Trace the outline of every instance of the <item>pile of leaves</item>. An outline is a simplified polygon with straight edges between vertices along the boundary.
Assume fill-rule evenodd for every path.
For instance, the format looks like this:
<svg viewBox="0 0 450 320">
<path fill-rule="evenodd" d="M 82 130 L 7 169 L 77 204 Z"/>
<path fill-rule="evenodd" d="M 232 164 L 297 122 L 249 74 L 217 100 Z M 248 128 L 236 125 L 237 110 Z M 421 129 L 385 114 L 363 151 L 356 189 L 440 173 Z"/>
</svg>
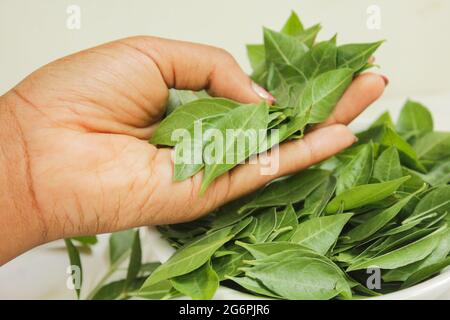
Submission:
<svg viewBox="0 0 450 320">
<path fill-rule="evenodd" d="M 271 183 L 257 192 L 227 205 L 199 220 L 190 223 L 160 227 L 160 233 L 178 250 L 169 260 L 157 268 L 144 283 L 141 292 L 152 292 L 152 287 L 163 282 L 170 283 L 173 291 L 198 299 L 209 299 L 213 296 L 219 284 L 261 296 L 284 299 L 328 299 L 337 297 L 347 299 L 354 297 L 384 294 L 414 285 L 438 273 L 450 264 L 450 213 L 450 132 L 433 132 L 433 124 L 430 112 L 419 103 L 407 101 L 395 126 L 388 113 L 384 114 L 365 131 L 358 134 L 359 143 L 315 167 Z M 377 268 L 381 277 L 379 287 L 371 291 L 368 281 Z"/>
<path fill-rule="evenodd" d="M 110 240 L 110 269 L 88 297 L 95 299 L 124 299 L 135 297 L 155 299 L 187 296 L 196 299 L 211 299 L 220 285 L 258 296 L 281 299 L 347 299 L 380 295 L 411 286 L 436 275 L 450 264 L 450 132 L 434 131 L 431 113 L 419 103 L 408 100 L 395 124 L 388 113 L 384 113 L 366 130 L 358 134 L 358 143 L 334 157 L 300 173 L 279 179 L 252 194 L 225 205 L 201 219 L 188 223 L 158 227 L 161 233 L 177 251 L 163 264 L 142 262 L 141 244 L 138 231 L 130 230 L 112 234 Z M 171 132 L 180 126 L 191 131 L 194 120 L 205 119 L 213 127 L 224 129 L 239 127 L 252 128 L 277 128 L 284 133 L 276 143 L 301 136 L 307 126 L 325 120 L 355 75 L 368 68 L 368 59 L 380 43 L 336 46 L 336 38 L 323 42 L 314 42 L 320 26 L 305 29 L 294 12 L 280 33 L 264 29 L 264 45 L 248 45 L 250 59 L 255 70 L 253 79 L 270 89 L 277 99 L 276 106 L 241 105 L 230 100 L 211 98 L 202 92 L 172 91 L 167 115 L 151 142 L 183 150 L 183 146 L 171 140 Z M 217 177 L 235 165 L 212 166 L 205 164 L 194 167 L 186 163 L 175 167 L 176 179 L 182 180 L 200 170 L 205 169 L 204 190 Z M 89 245 L 94 240 L 84 237 L 66 241 L 72 264 L 82 266 L 75 242 Z M 118 273 L 119 266 L 129 257 L 128 267 L 119 280 L 110 281 L 110 276 Z M 262 150 L 258 148 L 240 155 L 242 160 Z M 205 146 L 202 141 L 195 144 L 201 151 Z"/>
</svg>

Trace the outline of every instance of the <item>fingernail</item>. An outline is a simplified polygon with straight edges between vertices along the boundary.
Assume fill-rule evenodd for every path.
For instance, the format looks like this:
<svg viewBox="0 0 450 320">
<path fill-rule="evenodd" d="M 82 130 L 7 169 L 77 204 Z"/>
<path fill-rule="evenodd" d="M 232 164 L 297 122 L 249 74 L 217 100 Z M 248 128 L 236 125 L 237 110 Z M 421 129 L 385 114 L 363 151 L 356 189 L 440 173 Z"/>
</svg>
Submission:
<svg viewBox="0 0 450 320">
<path fill-rule="evenodd" d="M 263 99 L 266 100 L 271 103 L 275 102 L 275 97 L 274 97 L 267 91 L 265 89 L 254 82 L 252 82 L 252 88 L 257 95 Z"/>
<path fill-rule="evenodd" d="M 386 87 L 389 83 L 390 82 L 388 77 L 384 75 L 381 75 L 381 76 L 385 83 L 385 85 Z"/>
<path fill-rule="evenodd" d="M 354 143 L 357 143 L 359 141 L 358 137 L 354 136 Z"/>
<path fill-rule="evenodd" d="M 371 65 L 372 64 L 374 63 L 376 59 L 375 56 L 371 56 L 368 61 Z"/>
</svg>

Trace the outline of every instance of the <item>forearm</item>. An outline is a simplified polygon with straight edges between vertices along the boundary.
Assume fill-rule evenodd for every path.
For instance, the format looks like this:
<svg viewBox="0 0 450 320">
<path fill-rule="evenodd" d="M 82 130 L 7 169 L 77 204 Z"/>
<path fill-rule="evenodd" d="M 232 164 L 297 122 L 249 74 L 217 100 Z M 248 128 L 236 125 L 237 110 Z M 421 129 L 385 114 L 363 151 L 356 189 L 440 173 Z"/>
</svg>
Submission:
<svg viewBox="0 0 450 320">
<path fill-rule="evenodd" d="M 0 217 L 0 265 L 1 265 L 27 250 L 43 242 L 45 234 L 42 233 L 43 228 L 38 218 L 39 211 L 33 203 L 32 186 L 30 186 L 29 169 L 29 160 L 27 154 L 26 144 L 17 118 L 14 111 L 19 101 L 12 96 L 7 95 L 0 97 Z"/>
</svg>

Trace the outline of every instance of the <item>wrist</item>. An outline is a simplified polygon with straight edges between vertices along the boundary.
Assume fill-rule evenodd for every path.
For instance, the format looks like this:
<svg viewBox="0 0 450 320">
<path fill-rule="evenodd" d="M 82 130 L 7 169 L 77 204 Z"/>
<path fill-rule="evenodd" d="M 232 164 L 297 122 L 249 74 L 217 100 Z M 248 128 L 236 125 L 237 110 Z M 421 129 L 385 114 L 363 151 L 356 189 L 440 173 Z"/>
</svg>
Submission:
<svg viewBox="0 0 450 320">
<path fill-rule="evenodd" d="M 16 108 L 21 104 L 20 100 L 9 94 L 0 97 L 0 184 L 1 188 L 0 197 L 0 266 L 11 259 L 29 249 L 46 241 L 45 225 L 41 219 L 39 219 L 40 213 L 33 195 L 34 194 L 31 177 L 29 160 L 25 138 L 18 119 L 16 115 Z"/>
</svg>

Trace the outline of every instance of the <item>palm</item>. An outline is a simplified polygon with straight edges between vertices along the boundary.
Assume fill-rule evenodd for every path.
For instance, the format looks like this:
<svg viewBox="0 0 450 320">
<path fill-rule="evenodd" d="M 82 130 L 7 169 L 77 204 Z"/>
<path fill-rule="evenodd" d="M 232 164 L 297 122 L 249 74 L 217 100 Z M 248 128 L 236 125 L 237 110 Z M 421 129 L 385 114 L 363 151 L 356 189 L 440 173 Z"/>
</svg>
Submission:
<svg viewBox="0 0 450 320">
<path fill-rule="evenodd" d="M 256 97 L 249 87 L 246 92 L 241 85 L 247 79 L 237 65 L 222 51 L 201 46 L 151 38 L 132 38 L 97 47 L 56 61 L 38 70 L 12 90 L 21 102 L 20 123 L 26 138 L 32 184 L 38 207 L 49 229 L 63 231 L 55 237 L 112 231 L 146 224 L 180 222 L 192 219 L 227 201 L 249 192 L 276 177 L 259 177 L 254 169 L 241 166 L 216 180 L 203 198 L 198 195 L 202 174 L 180 183 L 172 183 L 172 164 L 169 149 L 158 149 L 147 142 L 163 113 L 169 87 L 186 88 L 197 90 L 206 86 L 212 95 L 222 95 L 245 102 L 255 101 Z M 329 150 L 315 150 L 310 146 L 320 139 L 320 133 L 311 133 L 298 147 L 293 142 L 285 146 L 285 153 L 297 160 L 296 165 L 292 165 L 288 156 L 277 175 L 282 175 L 301 169 L 334 153 L 351 142 L 330 142 Z M 349 122 L 380 94 L 379 78 L 364 86 L 372 86 L 373 93 L 355 102 L 354 93 L 350 92 L 344 105 L 352 104 L 354 109 L 342 116 L 342 109 L 328 122 Z M 348 140 L 349 135 L 346 129 L 338 127 L 327 132 L 339 140 L 340 136 Z M 205 71 L 199 61 L 202 54 L 207 55 Z M 154 48 L 167 48 L 166 56 Z M 251 187 L 247 182 L 250 177 L 254 182 Z M 196 72 L 200 81 L 190 75 Z M 180 56 L 191 63 L 179 61 Z"/>
</svg>

